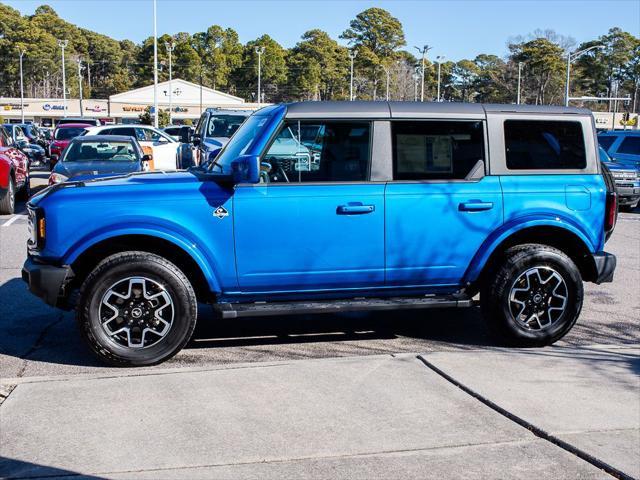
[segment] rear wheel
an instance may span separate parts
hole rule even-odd
[[[505,252],[504,259],[481,289],[481,304],[483,315],[491,328],[510,344],[521,346],[541,346],[551,344],[563,337],[574,325],[580,313],[583,299],[583,288],[581,275],[577,267],[570,258],[561,251],[547,245],[527,244],[514,247]]]
[[[15,211],[15,185],[14,181],[12,177],[9,178],[8,186],[4,194],[0,199],[0,214],[13,214]]]
[[[27,173],[24,186],[22,188],[19,192],[18,195],[21,200],[27,200],[29,199],[31,195],[30,180],[30,175],[31,174]]]
[[[104,362],[118,366],[140,366],[157,364],[175,355],[189,340],[195,327],[197,316],[197,305],[195,293],[188,279],[175,265],[161,257],[150,253],[133,251],[115,254],[103,260],[87,278],[81,288],[77,319],[83,336],[94,353]]]

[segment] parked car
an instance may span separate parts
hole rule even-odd
[[[57,126],[53,133],[53,139],[50,145],[50,158],[49,165],[51,171],[53,169],[64,150],[68,146],[72,139],[87,132],[91,125],[83,123],[68,123]]]
[[[216,108],[207,108],[201,116],[193,132],[185,129],[181,130],[181,142],[192,144],[193,158],[193,162],[197,165],[205,163],[214,159],[231,137],[253,112],[246,110],[224,110]]]
[[[621,208],[628,208],[632,209],[639,205],[640,197],[640,170],[629,164],[617,162],[612,160],[602,146],[599,146],[599,151],[600,161],[604,163],[610,171],[615,183],[615,186],[618,198],[618,203]]]
[[[82,180],[135,172],[147,171],[150,157],[144,155],[140,146],[134,138],[127,136],[87,135],[74,138],[65,150],[52,172],[49,179],[49,185],[64,182],[68,180]]]
[[[15,211],[15,204],[16,196],[21,196],[26,199],[30,196],[30,190],[29,161],[25,154],[15,147],[13,137],[9,135],[6,129],[0,126],[0,215],[13,214]]]
[[[52,305],[76,309],[80,330],[94,353],[106,363],[135,366],[154,364],[170,358],[186,344],[194,330],[199,301],[212,303],[223,318],[355,310],[380,310],[472,306],[477,292],[485,319],[511,345],[546,346],[565,336],[577,321],[583,303],[583,282],[611,282],[617,260],[603,248],[614,228],[617,210],[614,186],[602,176],[592,113],[579,108],[448,103],[378,102],[305,102],[266,107],[247,119],[210,165],[184,172],[149,172],[95,181],[62,183],[32,198],[28,205],[31,233],[23,275],[31,291]],[[304,155],[291,157],[294,144]]]
[[[147,153],[153,155],[150,164],[150,170],[174,170],[181,168],[178,156],[179,148],[180,144],[167,134],[147,125],[110,125],[90,128],[87,132],[88,135],[121,135],[130,136],[136,138],[140,144]]]
[[[29,166],[33,163],[37,164],[45,162],[45,150],[37,144],[31,142],[25,131],[25,127],[17,124],[2,124],[8,134],[12,137],[14,147],[23,152],[28,158],[29,162]]]
[[[16,124],[21,127],[27,138],[29,143],[38,145],[46,151],[47,141],[44,134],[42,129],[36,125],[32,123],[25,123],[21,124]]]
[[[181,137],[181,133],[184,128],[187,128],[193,131],[193,127],[186,125],[170,125],[161,129],[162,131],[173,138],[175,140],[180,142]]]
[[[99,126],[102,124],[99,119],[90,118],[84,117],[66,117],[56,121],[56,126],[67,124],[87,124],[93,126]]]
[[[636,130],[617,130],[600,133],[598,139],[600,144],[607,152],[610,157],[615,161],[633,165],[636,169],[640,169],[640,131]]]

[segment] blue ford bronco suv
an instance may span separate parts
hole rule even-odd
[[[81,334],[98,357],[110,364],[136,366],[155,364],[171,357],[189,341],[196,323],[198,302],[212,303],[222,317],[269,316],[292,313],[474,306],[477,296],[486,321],[512,346],[539,346],[554,343],[574,326],[583,305],[583,282],[612,282],[616,258],[602,250],[615,225],[617,209],[615,187],[598,160],[595,126],[589,111],[575,108],[443,103],[383,102],[304,102],[264,107],[242,125],[214,160],[189,171],[135,173],[112,178],[62,183],[49,188],[32,198],[28,205],[31,232],[23,277],[32,292],[53,306],[76,309]]]

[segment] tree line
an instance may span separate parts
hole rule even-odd
[[[350,71],[352,59],[354,64],[354,97],[361,100],[384,99],[388,96],[394,100],[412,100],[421,96],[423,74],[425,100],[435,100],[440,69],[440,99],[446,101],[513,103],[516,99],[519,75],[522,104],[563,104],[567,54],[599,45],[572,61],[571,95],[632,97],[626,110],[639,111],[640,38],[615,27],[598,38],[578,44],[572,39],[549,30],[539,31],[508,41],[508,55],[481,54],[472,59],[452,60],[431,58],[428,51],[423,64],[421,53],[407,44],[401,22],[382,8],[369,8],[356,16],[340,36],[341,43],[319,28],[305,32],[297,44],[287,50],[267,34],[243,44],[233,29],[213,25],[203,32],[162,35],[158,39],[159,80],[169,79],[167,42],[173,43],[172,58],[173,76],[239,96],[249,101],[256,101],[258,58],[256,49],[261,47],[261,77],[264,102],[298,100],[345,100],[350,98]],[[68,94],[78,97],[80,76],[85,98],[106,98],[110,95],[149,84],[153,81],[153,38],[149,37],[139,44],[126,40],[118,41],[109,37],[74,25],[64,20],[48,5],[39,6],[32,15],[22,15],[13,8],[0,4],[0,96],[19,97],[19,55],[22,50],[25,96],[55,98],[62,97],[61,50],[58,40],[67,40],[65,66]],[[586,105],[595,110],[606,110],[612,106],[606,101]]]

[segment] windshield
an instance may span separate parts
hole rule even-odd
[[[228,138],[232,136],[240,126],[246,120],[247,116],[239,115],[217,114],[210,117],[207,125],[207,129],[205,135],[207,137],[224,137]]]
[[[242,125],[231,139],[221,151],[212,165],[219,166],[224,173],[229,173],[228,168],[232,161],[241,155],[246,153],[261,130],[267,122],[269,116],[250,116]]]
[[[76,137],[81,135],[85,133],[86,129],[81,127],[75,127],[71,128],[65,128],[57,129],[55,133],[55,140],[68,140]]]
[[[138,154],[132,143],[128,141],[100,141],[96,142],[88,141],[74,141],[66,151],[63,162],[86,162],[90,161],[109,162],[137,162],[139,158]]]

